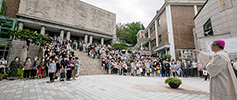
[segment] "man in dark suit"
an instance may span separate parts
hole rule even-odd
[[[188,62],[187,64],[186,60],[183,60],[181,64],[181,65],[183,72],[183,77],[187,77],[188,73]]]
[[[164,64],[166,69],[165,73],[166,71],[166,76],[169,77],[170,77],[170,65],[168,61],[167,59],[165,64]]]

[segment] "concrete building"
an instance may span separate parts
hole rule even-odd
[[[225,49],[231,56],[232,61],[237,54],[237,27],[237,1],[235,0],[224,0],[224,3],[220,0],[207,0],[204,5],[198,13],[194,18],[195,24],[195,28],[193,28],[193,32],[194,36],[195,44],[196,49],[207,52],[211,53],[211,44],[214,40],[221,39],[225,41],[226,43]]]
[[[79,41],[83,40],[86,42],[94,43],[109,44],[115,43],[117,39],[116,32],[116,14],[113,13],[94,6],[86,3],[79,0],[7,0],[6,3],[8,7],[6,14],[6,16],[10,17],[17,18],[18,23],[17,28],[18,30],[25,29],[29,29],[37,32],[44,35],[53,37],[58,36],[65,39],[71,39]],[[22,51],[23,47],[22,46],[26,43],[16,40],[19,42],[12,43],[12,47],[18,46],[14,51],[10,52],[10,60],[17,56],[22,56],[15,51]],[[37,56],[38,51],[33,49],[32,53],[29,54],[30,51],[28,51],[28,55]],[[36,46],[32,48],[38,49]]]
[[[137,50],[137,52],[144,52],[144,48],[146,51],[145,55],[163,56],[165,54],[169,54],[172,56],[171,59],[182,59],[195,58],[195,56],[192,52],[193,49],[195,49],[193,34],[192,28],[194,27],[194,23],[193,18],[198,12],[199,11],[206,0],[165,0],[165,2],[162,7],[158,10],[157,11],[155,16],[145,30],[143,30],[139,31],[137,35],[138,43],[134,46],[133,50]]]

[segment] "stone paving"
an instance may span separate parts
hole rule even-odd
[[[68,81],[62,82],[57,81],[53,83],[47,83],[48,78],[43,79],[27,80],[26,81],[20,80],[16,80],[12,81],[6,80],[0,81],[0,100],[146,100],[151,99],[156,100],[160,99],[171,100],[209,100],[209,81],[204,81],[200,78],[180,78],[183,83],[178,89],[172,89],[166,84],[164,82],[166,78],[156,77],[134,77],[130,76],[108,75],[95,75],[93,76],[81,76],[77,78],[77,80]]]

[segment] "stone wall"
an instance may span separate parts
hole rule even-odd
[[[206,42],[211,41],[213,41],[217,39],[225,39],[230,38],[237,37],[237,18],[236,20],[237,14],[237,1],[235,0],[225,0],[226,4],[226,6],[224,6],[217,0],[209,0],[205,6],[203,8],[199,14],[195,19],[195,34],[197,34],[198,42],[197,40],[198,47],[197,49],[208,52],[206,46]],[[203,33],[204,33],[203,26],[207,21],[210,17],[213,31],[213,36],[204,36]]]
[[[13,42],[12,40],[12,45],[9,55],[8,61],[11,61],[9,62],[13,61],[16,56],[20,57],[21,58],[22,54],[23,46],[27,44],[26,43],[25,41],[14,40]],[[27,57],[31,57],[32,60],[35,56],[39,56],[39,46],[36,46],[31,44],[27,53]],[[25,61],[25,59],[20,59],[22,60],[20,61]]]
[[[116,14],[107,11],[89,4],[83,2],[79,0],[21,0],[20,5],[19,12],[17,13],[35,17],[41,18],[58,22],[72,25],[83,28],[97,31],[109,34],[115,35],[116,33]]]

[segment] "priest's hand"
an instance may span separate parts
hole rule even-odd
[[[194,53],[200,53],[200,51],[198,50],[193,50]]]

